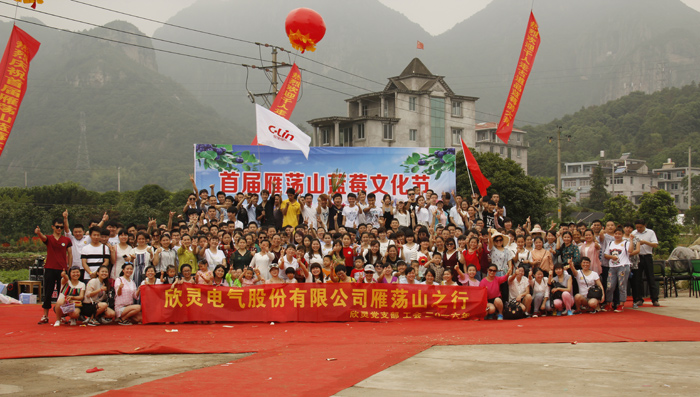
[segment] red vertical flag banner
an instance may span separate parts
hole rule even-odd
[[[532,12],[531,12],[526,32],[524,41],[509,94],[499,123],[497,129],[497,135],[503,142],[508,143],[509,138],[513,128],[513,124],[518,110],[522,95],[540,44],[540,37],[538,25]]]
[[[490,181],[483,175],[477,162],[473,155],[463,140],[461,140],[462,147],[466,165],[478,187],[481,197],[486,196],[487,192],[487,188],[491,185]]]
[[[285,80],[272,105],[269,110],[287,119],[289,119],[296,105],[299,93],[301,82],[301,74],[296,64],[293,64],[292,69]],[[257,135],[252,142],[251,145],[257,145]]]
[[[2,73],[0,80],[0,155],[1,155],[8,139],[25,93],[30,62],[38,51],[40,43],[18,27],[14,26],[0,65]]]

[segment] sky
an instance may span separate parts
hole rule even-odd
[[[431,35],[437,35],[446,31],[485,7],[491,0],[378,0],[383,4],[403,14],[410,20],[419,24]],[[37,5],[38,10],[97,24],[103,24],[118,19],[127,20],[135,25],[146,34],[151,35],[161,25],[129,17],[75,2],[71,0],[44,0],[44,4]],[[195,3],[196,0],[77,0],[83,3],[91,4],[161,21],[165,21],[179,11]],[[35,13],[26,5],[20,5],[17,17],[35,16],[50,25],[73,30],[87,29],[91,26]],[[16,8],[12,0],[1,0],[0,5],[0,15],[13,16]],[[681,0],[686,4],[700,12],[700,0]],[[512,0],[516,1],[532,1],[530,0]],[[282,5],[284,0],[279,0]]]

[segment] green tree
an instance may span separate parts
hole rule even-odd
[[[659,244],[655,250],[655,254],[661,256],[667,255],[674,249],[677,244],[680,228],[676,221],[676,217],[678,213],[674,198],[667,192],[663,190],[660,190],[655,193],[644,193],[640,200],[638,212],[638,217],[646,221],[646,227],[652,229],[656,234]]]
[[[606,189],[607,183],[607,179],[601,167],[597,165],[593,170],[590,181],[591,187],[589,198],[586,205],[591,208],[600,211],[605,210],[605,203],[609,198],[610,196]]]
[[[545,182],[541,179],[526,175],[522,167],[512,160],[503,158],[493,153],[479,153],[473,152],[483,174],[492,183],[488,190],[488,194],[498,193],[501,198],[501,203],[507,207],[507,215],[513,219],[514,224],[523,224],[529,215],[533,223],[544,222],[546,214],[546,195]],[[460,151],[457,155],[457,183],[458,193],[465,197],[471,196],[470,175],[467,171],[463,155]],[[474,191],[479,192],[476,183],[472,180]]]
[[[684,224],[687,226],[696,225],[696,226],[700,225],[700,205],[693,205],[690,209],[686,211],[684,220]]]
[[[692,175],[691,187],[692,191],[691,198],[693,203],[700,203],[700,175]],[[686,175],[681,182],[683,189],[683,193],[686,197],[688,193],[688,176]]]
[[[160,208],[164,201],[169,198],[169,192],[157,185],[144,185],[138,192],[135,198],[134,203],[135,207],[142,206],[147,206],[153,208]]]
[[[611,220],[618,224],[632,222],[638,217],[637,208],[626,196],[619,195],[610,198],[605,203],[605,216],[602,221],[606,222]]]

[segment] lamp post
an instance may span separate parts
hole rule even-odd
[[[560,222],[562,222],[562,214],[561,191],[561,187],[562,183],[561,178],[561,134],[562,126],[558,124],[557,129],[557,190],[556,188],[557,196],[558,210],[557,215]],[[548,137],[550,144],[554,137]],[[566,136],[569,141],[572,135],[566,135]]]

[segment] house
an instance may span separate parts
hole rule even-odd
[[[405,147],[461,147],[460,137],[464,138],[465,143],[470,147],[475,147],[475,103],[479,98],[455,94],[441,76],[433,75],[418,58],[414,58],[399,76],[389,78],[383,91],[368,93],[347,99],[347,116],[332,116],[317,118],[307,122],[313,127],[312,142],[314,146]]]
[[[490,122],[477,123],[475,128],[476,134],[476,150],[481,153],[488,152],[496,153],[502,157],[511,159],[520,165],[527,175],[527,152],[530,144],[526,142],[526,132],[514,128],[507,144],[500,140],[496,134],[498,124]]]
[[[655,174],[649,171],[646,161],[629,158],[630,153],[624,153],[619,159],[607,160],[601,160],[599,163],[603,170],[607,180],[607,190],[612,196],[619,195],[623,195],[629,198],[634,204],[639,204],[640,197],[646,192],[651,192],[655,187],[657,178]]]
[[[598,166],[598,161],[587,161],[583,162],[578,162],[564,163],[564,171],[561,176],[562,186],[562,190],[571,190],[575,195],[572,199],[572,203],[579,203],[581,200],[589,198],[591,186],[591,176],[594,168]]]
[[[684,211],[689,209],[688,197],[687,190],[685,190],[682,181],[687,175],[689,170],[688,167],[676,167],[674,162],[669,158],[666,163],[664,163],[660,169],[653,169],[652,171],[657,177],[658,188],[667,191],[675,200],[675,204],[678,209]],[[696,167],[692,167],[690,171],[693,176],[700,174],[700,168]]]

